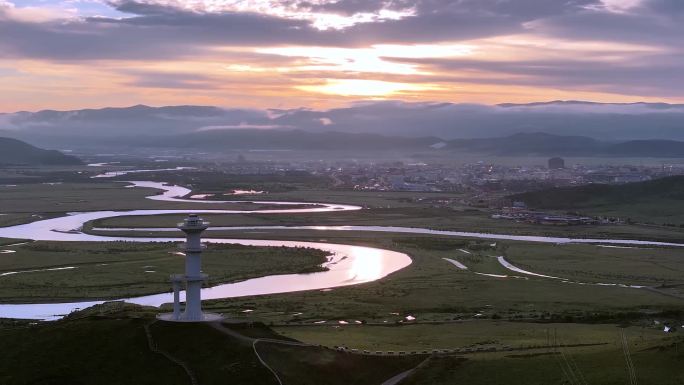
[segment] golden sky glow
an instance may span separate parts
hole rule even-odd
[[[387,99],[484,103],[521,102],[567,99],[619,102],[649,100],[684,102],[684,81],[667,75],[683,65],[681,45],[661,31],[669,27],[673,34],[684,29],[669,20],[667,12],[645,3],[656,0],[585,0],[582,5],[569,9],[566,2],[550,0],[544,13],[522,0],[514,12],[497,2],[425,2],[370,1],[366,3],[324,0],[304,2],[271,0],[228,1],[220,0],[120,0],[110,3],[97,1],[79,2],[56,0],[0,1],[0,112],[133,105],[206,104],[230,107],[276,108],[297,107],[325,108],[344,105],[359,99]],[[657,31],[632,34],[628,24],[641,21],[645,23],[659,23]],[[430,13],[427,5],[441,9]]]
[[[424,84],[413,84],[375,80],[355,79],[333,79],[327,80],[323,85],[303,86],[298,86],[298,88],[304,91],[323,93],[328,95],[351,96],[363,96],[377,98],[395,97],[405,92],[414,92],[434,90],[438,88]]]

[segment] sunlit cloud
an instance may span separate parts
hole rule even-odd
[[[490,60],[535,60],[558,59],[574,60],[582,58],[589,58],[593,61],[624,61],[642,54],[664,53],[665,48],[646,44],[626,43],[608,41],[577,39],[573,40],[546,36],[539,36],[532,33],[501,36],[494,38],[481,39],[467,42],[472,48],[468,56]]]
[[[337,4],[338,0],[283,1],[279,0],[141,0],[142,3],[172,7],[197,12],[217,13],[222,12],[246,12],[300,20],[307,20],[316,28],[321,30],[334,29],[343,29],[357,24],[364,23],[380,22],[388,20],[398,20],[415,14],[415,10],[411,6],[398,9],[379,8],[371,12],[355,12],[345,15],[333,12],[324,12],[324,6]],[[392,1],[388,1],[388,6]]]
[[[269,70],[262,67],[258,67],[250,65],[240,64],[228,64],[230,65],[226,65],[223,67],[226,71],[233,72],[265,72]]]
[[[37,23],[65,19],[75,17],[78,13],[78,8],[65,3],[53,4],[49,4],[41,6],[33,5],[23,5],[18,2],[12,2],[5,0],[0,0],[0,18],[4,15],[8,18],[21,21]]]
[[[365,99],[399,99],[407,101],[500,102],[526,102],[554,99],[588,99],[598,101],[636,101],[641,100],[684,101],[684,79],[679,74],[684,64],[684,52],[680,38],[684,33],[681,17],[684,6],[673,0],[504,0],[429,0],[425,1],[381,0],[0,0],[0,101],[4,110],[90,107],[137,104],[206,104],[255,108],[334,107]]]
[[[600,10],[606,10],[610,12],[619,13],[627,12],[632,9],[637,7],[642,4],[644,0],[601,0],[599,4],[596,4],[588,7],[589,9]]]
[[[327,47],[280,47],[276,48],[269,48],[257,49],[258,53],[281,55],[281,56],[305,58],[307,64],[295,68],[302,71],[343,71],[369,73],[375,73],[412,74],[417,72],[414,65],[397,63],[393,63],[382,59],[374,49],[351,49]]]

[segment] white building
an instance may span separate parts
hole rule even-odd
[[[203,313],[201,307],[201,290],[203,281],[207,280],[207,275],[201,272],[201,256],[202,250],[201,237],[201,233],[209,227],[209,223],[204,221],[200,217],[195,214],[190,214],[183,222],[178,224],[178,228],[186,233],[186,242],[184,246],[185,256],[185,274],[172,275],[171,280],[173,287],[174,296],[173,313],[162,314],[157,317],[161,320],[180,322],[207,322],[221,320],[222,316],[218,314],[208,313]],[[181,285],[185,284],[185,307],[181,313]]]

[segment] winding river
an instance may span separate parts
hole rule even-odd
[[[326,289],[369,282],[380,279],[411,264],[411,258],[403,253],[376,248],[316,242],[206,238],[208,243],[230,243],[253,246],[311,247],[330,252],[326,271],[308,274],[289,274],[268,276],[202,289],[202,299],[212,299]],[[85,223],[93,220],[113,217],[195,213],[208,214],[234,214],[269,213],[273,214],[304,213],[359,210],[359,206],[323,203],[252,201],[257,204],[279,205],[284,208],[256,210],[217,210],[213,209],[104,211],[71,213],[62,217],[42,220],[20,225],[0,228],[0,237],[46,241],[95,241],[160,242],[183,241],[183,238],[120,237],[85,234],[79,231]],[[301,229],[316,231],[350,231],[425,234],[490,239],[526,241],[552,243],[593,243],[607,245],[647,245],[680,247],[684,244],[630,240],[580,239],[432,230],[419,228],[372,226],[253,226],[247,227],[214,227],[209,230],[234,230],[238,231],[262,229],[268,230]],[[84,301],[80,302],[29,304],[0,304],[0,318],[18,318],[51,320],[60,318],[69,312],[105,302],[101,301]],[[208,205],[247,201],[225,201],[182,199],[192,191],[184,187],[169,185],[159,182],[136,181],[130,182],[130,187],[144,187],[162,190],[161,194],[148,196],[147,199],[176,202],[197,203],[204,207]],[[119,299],[135,304],[157,306],[173,301],[171,292],[152,295]],[[179,231],[173,228],[137,228],[130,231]],[[294,205],[299,207],[286,208]]]
[[[393,251],[367,247],[316,242],[264,240],[222,239],[207,238],[203,240],[210,243],[229,243],[253,246],[290,247],[307,247],[320,249],[330,253],[326,265],[328,271],[306,274],[289,274],[268,276],[202,289],[202,299],[213,299],[323,289],[358,284],[376,280],[411,264],[411,259],[405,254]],[[184,238],[112,237],[86,234],[79,231],[85,223],[93,220],[120,216],[139,215],[186,214],[190,211],[203,214],[302,213],[359,210],[359,206],[303,202],[277,202],[256,201],[252,203],[284,206],[282,209],[246,210],[215,210],[211,209],[189,210],[142,210],[71,213],[67,216],[37,221],[25,224],[0,228],[0,237],[49,241],[88,241],[167,242],[184,241]],[[69,312],[105,302],[101,301],[83,301],[79,302],[30,304],[0,304],[0,318],[16,318],[49,320],[58,319]],[[162,190],[162,194],[148,196],[147,199],[178,202],[219,204],[246,201],[201,201],[179,198],[191,193],[189,189],[157,182],[142,182],[134,181],[129,186],[155,188]],[[172,292],[120,299],[134,304],[158,306],[172,301]],[[291,205],[308,207],[286,208]]]

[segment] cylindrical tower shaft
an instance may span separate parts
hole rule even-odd
[[[202,283],[205,278],[201,271],[201,254],[202,250],[201,239],[201,234],[209,225],[196,215],[190,214],[183,223],[179,224],[179,228],[186,233],[185,256],[185,268],[186,294],[186,304],[185,309],[181,318],[188,321],[198,321],[203,320],[203,316],[201,308],[201,293]]]

